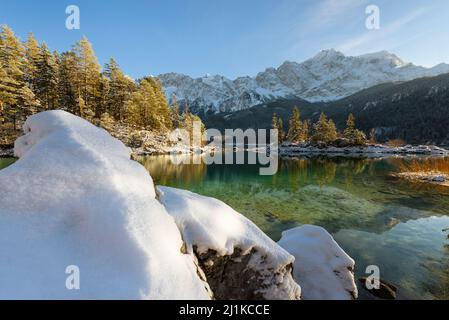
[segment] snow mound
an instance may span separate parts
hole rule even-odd
[[[245,299],[263,298],[268,299],[298,299],[300,295],[300,288],[294,281],[291,274],[291,267],[294,261],[294,257],[284,250],[261,231],[256,225],[224,203],[216,199],[199,195],[188,191],[167,187],[158,186],[161,201],[165,206],[169,214],[173,216],[180,230],[187,245],[187,252],[196,255],[216,298]],[[219,270],[223,270],[218,281],[213,281]]]
[[[294,271],[294,278],[301,285],[303,294],[303,299],[308,300],[340,300],[355,299],[358,294],[353,272],[355,263],[353,259],[345,253],[326,230],[321,227],[310,225],[304,225],[283,232],[282,237],[278,244],[289,252],[295,256]]]
[[[0,299],[209,299],[208,285],[197,276],[197,268],[191,255],[182,253],[183,241],[175,223],[155,197],[155,191],[151,177],[143,167],[130,159],[129,149],[102,129],[95,127],[83,119],[62,111],[49,111],[34,115],[27,120],[24,126],[25,135],[16,141],[15,154],[20,158],[17,162],[0,172]],[[66,267],[75,264],[80,270],[80,289],[68,290],[66,286]]]

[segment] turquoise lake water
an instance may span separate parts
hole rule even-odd
[[[186,189],[222,200],[249,218],[273,239],[278,240],[284,230],[303,224],[316,224],[327,229],[346,252],[356,260],[356,276],[366,276],[365,272],[367,265],[376,265],[380,268],[381,278],[398,286],[398,299],[449,299],[449,242],[443,229],[449,227],[449,187],[406,182],[390,176],[404,160],[400,158],[380,159],[359,159],[318,157],[280,160],[278,173],[272,176],[260,176],[258,165],[212,165],[198,164],[174,165],[168,156],[150,156],[139,160],[148,169],[156,183]],[[360,289],[361,297],[369,297],[364,291]]]
[[[278,173],[272,176],[260,176],[258,165],[216,165],[194,164],[176,165],[172,163],[169,156],[151,156],[138,159],[151,174],[156,183],[186,189],[222,200],[249,218],[273,239],[278,241],[282,231],[306,223],[319,225],[327,229],[346,252],[356,260],[356,276],[364,276],[367,265],[376,265],[380,268],[381,278],[398,286],[398,299],[449,299],[449,241],[443,229],[449,227],[449,187],[411,183],[392,177],[391,173],[395,172],[403,160],[399,158],[379,159],[361,159],[316,157],[312,158],[280,159]],[[15,159],[0,159],[0,170],[13,163]],[[361,298],[370,297],[361,288]]]

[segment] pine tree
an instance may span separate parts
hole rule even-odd
[[[321,114],[318,121],[314,125],[314,132],[312,138],[313,141],[327,144],[332,142],[336,140],[337,138],[337,132],[335,124],[332,120],[328,120],[325,114],[321,112]]]
[[[291,118],[289,121],[289,130],[287,135],[287,139],[292,142],[296,143],[301,142],[304,140],[304,136],[302,122],[301,122],[299,109],[296,107],[294,107]]]
[[[119,66],[113,58],[110,58],[109,63],[106,64],[104,70],[104,75],[109,81],[109,88],[108,93],[106,99],[106,108],[109,114],[115,119],[120,121],[124,120],[126,113],[125,107],[125,103],[130,97],[131,93],[135,91],[135,86],[134,81],[124,75]]]
[[[304,120],[302,124],[303,141],[308,142],[310,138],[310,121],[308,120]]]
[[[58,95],[59,105],[62,109],[72,113],[76,115],[81,115],[80,110],[83,108],[80,108],[80,87],[78,73],[78,57],[72,52],[65,52],[61,54],[59,65],[59,71],[58,76],[59,80],[58,85]]]
[[[85,104],[86,111],[89,109],[98,114],[96,108],[99,106],[95,104],[99,101],[101,95],[100,90],[101,72],[100,74],[101,68],[96,57],[91,44],[85,36],[74,46],[73,52],[78,56],[78,74],[80,81],[80,92]]]
[[[9,122],[13,124],[13,129],[16,130],[19,124],[24,121],[26,116],[33,113],[35,107],[39,105],[38,101],[31,90],[27,87],[26,78],[27,62],[25,54],[25,49],[20,41],[9,27],[3,25],[0,35],[0,64],[3,70],[1,79],[0,87],[3,92],[0,95],[3,100],[1,104],[3,111],[3,117]]]
[[[36,63],[38,77],[33,81],[35,89],[34,90],[37,96],[41,103],[41,106],[44,110],[48,110],[56,108],[58,104],[58,66],[57,59],[50,51],[45,43],[40,47],[38,59]]]
[[[284,143],[285,136],[285,132],[283,126],[283,122],[282,118],[279,117],[277,123],[278,121],[278,144],[282,144],[283,141]]]
[[[354,145],[362,145],[366,143],[366,137],[364,133],[356,128],[355,122],[355,118],[351,112],[348,116],[347,122],[346,123],[346,127],[343,133],[344,137],[349,140],[350,143]]]
[[[279,130],[278,121],[278,119],[276,113],[273,113],[272,120],[272,129],[277,130]]]
[[[156,78],[156,79],[152,78],[155,95],[157,106],[157,112],[160,117],[164,127],[168,129],[172,129],[173,125],[171,118],[171,112],[170,107],[167,101],[160,79]]]
[[[154,89],[154,85],[150,79],[144,79],[140,81],[137,91],[132,94],[130,99],[127,101],[126,106],[128,113],[129,120],[135,125],[146,128],[150,130],[162,130],[167,129],[165,119],[159,113],[160,107],[158,104],[158,100]]]
[[[27,61],[25,71],[25,80],[32,91],[36,93],[37,84],[36,82],[39,77],[38,63],[39,63],[41,51],[38,41],[34,37],[33,33],[29,33],[27,40],[25,43],[25,56]]]
[[[343,133],[346,138],[351,139],[353,132],[356,130],[355,125],[355,118],[351,112],[348,116],[346,123],[346,128]]]
[[[179,107],[176,96],[174,94],[172,98],[171,114],[171,118],[173,126],[174,129],[179,128],[181,124],[181,119]]]
[[[326,139],[327,137],[327,142],[330,143],[334,141],[338,138],[338,134],[336,126],[333,120],[331,119],[328,120],[328,125]]]

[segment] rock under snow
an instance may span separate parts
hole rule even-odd
[[[152,179],[146,170],[136,162],[130,160],[130,150],[106,132],[77,117],[63,111],[48,111],[29,117],[24,126],[25,135],[16,141],[15,152],[20,160],[0,172],[0,299],[209,299],[208,284],[203,282],[197,274],[198,269],[191,256],[182,252],[183,242],[176,224],[156,198]],[[66,267],[76,265],[80,272],[80,289],[71,290],[66,289]]]
[[[328,232],[323,228],[316,226],[308,225],[305,225],[282,232],[282,239],[277,243],[285,249],[295,257],[294,270],[294,278],[301,286],[303,299],[314,300],[338,300],[355,299],[358,294],[353,272],[355,263],[353,259],[346,254],[339,246]]]
[[[203,196],[187,191],[166,187],[158,186],[161,201],[175,220],[187,245],[187,252],[196,255],[216,299],[299,299],[301,290],[292,277],[291,271],[294,258],[262,232],[256,225],[224,203],[216,199]]]

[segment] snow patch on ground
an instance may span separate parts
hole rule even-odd
[[[295,256],[294,271],[294,279],[301,285],[303,294],[302,298],[307,300],[340,300],[353,299],[357,297],[357,288],[354,281],[354,276],[353,272],[355,263],[353,259],[346,254],[324,228],[310,225],[305,225],[282,232],[282,237],[278,244]]]

